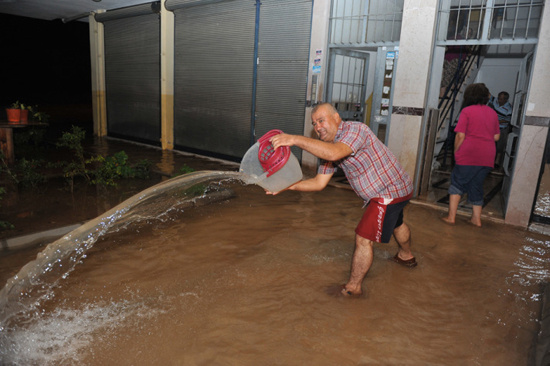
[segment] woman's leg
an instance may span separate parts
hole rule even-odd
[[[472,210],[471,223],[476,226],[481,227],[481,220],[482,206],[484,202],[483,183],[492,168],[488,167],[476,167],[476,172],[471,181],[469,186],[468,193],[468,199],[472,206]]]
[[[444,221],[450,224],[455,224],[456,219],[456,215],[461,196],[462,195],[454,194],[450,194],[449,197],[449,207],[448,216],[441,219]]]
[[[482,206],[478,205],[472,205],[472,210],[473,210],[471,219],[471,223],[475,225],[476,226],[481,227],[481,218]]]
[[[447,217],[442,218],[443,221],[449,224],[453,225],[455,224],[458,207],[461,197],[464,192],[463,182],[464,178],[462,173],[463,167],[456,164],[452,171],[451,178],[451,184],[448,191],[449,195],[449,209]]]

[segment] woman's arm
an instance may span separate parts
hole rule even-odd
[[[455,154],[456,152],[459,148],[463,142],[465,138],[465,133],[459,132],[457,133],[456,133],[454,145],[454,150]]]

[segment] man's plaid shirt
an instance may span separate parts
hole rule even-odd
[[[357,122],[341,121],[334,142],[341,142],[349,146],[353,151],[351,155],[334,162],[322,161],[318,169],[318,174],[333,174],[336,170],[336,166],[341,167],[352,188],[366,203],[372,199],[377,199],[380,203],[388,204],[395,200],[411,195],[413,191],[413,185],[411,179],[388,148],[384,145],[364,123]]]

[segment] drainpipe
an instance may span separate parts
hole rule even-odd
[[[252,94],[251,117],[250,143],[250,146],[254,145],[255,141],[255,115],[256,111],[255,104],[256,104],[257,70],[259,62],[258,55],[259,31],[260,12],[261,0],[256,0],[255,34],[254,45],[254,58],[253,73]]]

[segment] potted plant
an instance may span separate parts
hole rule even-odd
[[[18,102],[20,101],[15,101],[17,102],[12,103],[12,105],[6,109],[7,118],[8,122],[15,123],[19,123],[21,119],[21,103]]]
[[[28,123],[29,117],[29,111],[33,111],[31,106],[26,106],[18,101],[16,101],[8,108],[6,110],[8,122],[17,123]]]
[[[28,108],[30,115],[29,113],[30,120],[40,123],[47,123],[49,119],[50,116],[46,113],[38,110],[38,106],[34,106],[34,107],[29,106]]]

